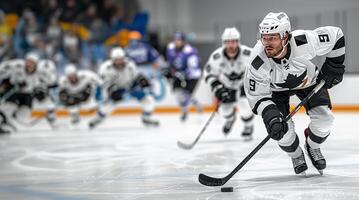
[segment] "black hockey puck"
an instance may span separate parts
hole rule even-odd
[[[233,187],[222,187],[221,190],[221,192],[233,192]]]

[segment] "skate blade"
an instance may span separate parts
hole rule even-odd
[[[301,176],[306,177],[307,177],[307,175],[305,171],[304,171],[300,173]]]
[[[323,175],[323,170],[318,170],[319,173],[322,177]]]
[[[243,136],[245,142],[248,142],[253,140],[253,137],[251,136]]]

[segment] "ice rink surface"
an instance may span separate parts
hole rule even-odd
[[[178,115],[158,115],[161,121],[160,128],[150,128],[142,126],[139,116],[119,117],[112,117],[93,131],[88,130],[86,117],[78,126],[71,126],[68,119],[59,119],[59,129],[53,131],[45,121],[31,128],[23,126],[19,132],[0,137],[0,199],[20,199],[33,200],[37,199],[74,200],[97,199],[146,200],[158,200],[179,199],[183,200],[242,199],[276,199],[305,200],[336,199],[340,200],[359,199],[359,114],[350,114],[336,113],[336,122],[335,127],[322,149],[327,161],[327,168],[324,172],[324,176],[319,176],[307,157],[308,166],[307,177],[294,174],[290,158],[278,147],[275,141],[271,140],[224,186],[234,186],[234,193],[220,193],[220,187],[207,187],[200,184],[197,179],[200,172],[217,177],[225,177],[266,135],[265,130],[260,118],[256,118],[254,138],[251,142],[244,142],[240,135],[243,123],[238,120],[231,134],[225,138],[221,132],[222,121],[218,116],[214,119],[197,145],[191,151],[179,149],[176,144],[178,140],[189,143],[195,138],[210,114],[197,115],[192,113],[186,123],[180,123]],[[297,132],[303,147],[304,140],[303,130],[307,126],[308,118],[301,112],[294,117]]]

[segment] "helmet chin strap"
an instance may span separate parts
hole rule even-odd
[[[287,42],[284,46],[283,43],[283,39],[281,42],[282,46],[282,50],[281,51],[278,55],[272,57],[276,58],[280,58],[284,55],[281,55],[284,53],[285,49],[289,43],[289,38]]]

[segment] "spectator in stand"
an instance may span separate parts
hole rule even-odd
[[[102,44],[103,42],[109,35],[108,27],[104,21],[99,17],[98,18],[97,8],[95,4],[90,4],[87,8],[85,13],[80,17],[79,22],[83,25],[87,27],[90,33],[90,36],[86,44],[85,44],[87,48],[84,48],[84,55],[89,61],[89,63],[92,67],[93,68],[97,66],[101,63],[103,62],[106,57],[106,50]]]
[[[51,24],[51,21],[54,17],[57,18],[60,16],[61,11],[59,7],[58,2],[57,0],[43,0],[42,3],[42,12],[41,16],[44,29],[46,32],[47,27]]]
[[[23,57],[27,51],[29,51],[34,44],[33,44],[35,40],[38,36],[40,32],[40,27],[33,12],[31,10],[25,9],[25,10],[17,25],[15,32],[14,44],[16,53],[18,57]]]
[[[76,0],[66,0],[63,8],[60,15],[60,21],[72,23],[70,22],[74,22],[77,18],[77,17],[80,12],[80,7],[77,2]]]
[[[12,43],[12,30],[10,26],[6,24],[5,23],[5,14],[0,8],[0,62],[4,60],[8,60],[11,59],[14,55],[14,53]]]
[[[101,5],[100,8],[99,13],[102,18],[106,23],[110,24],[112,19],[112,18],[116,12],[117,8],[114,2],[114,0],[103,0]]]

